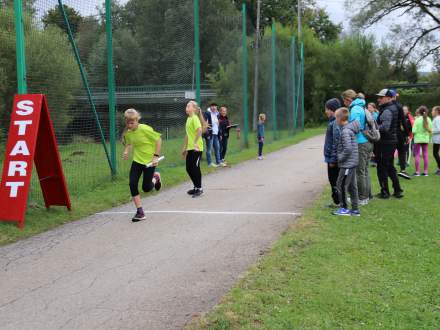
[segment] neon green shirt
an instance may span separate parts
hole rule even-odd
[[[414,143],[430,143],[431,133],[424,128],[423,122],[423,118],[424,117],[420,116],[415,119],[415,121],[413,125],[412,131],[414,135]],[[428,116],[428,125],[432,132],[432,122],[430,118]]]
[[[200,120],[197,115],[193,115],[193,116],[187,118],[186,125],[186,133],[188,138],[188,142],[187,149],[188,151],[193,150],[194,150],[194,142],[196,138],[197,134],[197,130],[202,127]],[[199,151],[203,151],[203,140],[201,136],[198,141]]]
[[[146,164],[150,162],[153,158],[156,147],[156,142],[161,138],[161,134],[157,132],[151,127],[147,125],[143,124],[139,124],[137,129],[133,131],[129,130],[125,133],[124,138],[125,142],[133,147],[133,160],[138,163],[142,164]]]

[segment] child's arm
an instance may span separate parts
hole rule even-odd
[[[198,128],[196,132],[196,137],[194,143],[194,150],[196,151],[200,151],[199,148],[198,144],[200,137],[201,139],[202,133],[202,129],[200,128]]]
[[[131,148],[131,146],[132,145],[126,144],[124,148],[123,154],[123,158],[124,160],[128,160],[129,153]]]
[[[183,148],[182,149],[182,156],[185,157],[187,153],[188,141],[188,135],[185,135]]]
[[[156,145],[155,152],[152,162],[153,167],[158,165],[158,159],[160,156],[161,148],[162,144],[162,140],[160,137],[156,142]]]

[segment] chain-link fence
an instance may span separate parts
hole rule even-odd
[[[279,35],[274,24],[272,28],[260,33],[257,48],[254,22],[250,20],[245,8],[224,0],[130,0],[126,1],[80,0],[2,0],[0,6],[0,148],[4,148],[13,96],[16,92],[17,80],[27,85],[27,93],[46,93],[60,149],[65,174],[71,195],[79,195],[85,190],[89,191],[110,179],[111,173],[126,176],[129,163],[118,162],[121,147],[118,141],[123,128],[122,112],[128,108],[135,108],[141,112],[143,122],[152,126],[170,141],[168,148],[178,150],[184,133],[185,105],[188,100],[199,98],[204,112],[211,101],[226,106],[231,122],[239,125],[241,135],[232,133],[243,148],[255,145],[255,116],[261,113],[267,114],[266,135],[268,143],[294,133],[304,125],[303,93],[302,89],[303,63],[299,45],[291,42],[292,36]],[[13,4],[22,3],[22,17],[23,35],[15,34],[17,13]],[[37,175],[33,175],[31,201],[38,204],[41,200]],[[18,62],[25,65],[25,81],[21,81],[16,72]],[[22,40],[26,55],[16,58],[16,46]],[[256,85],[255,69],[258,65],[259,74]]]

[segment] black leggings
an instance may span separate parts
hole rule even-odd
[[[226,152],[227,152],[228,142],[228,137],[223,136],[220,142],[220,156],[221,160],[225,160]]]
[[[186,161],[186,170],[188,174],[192,181],[195,188],[201,188],[202,186],[202,176],[200,168],[200,163],[202,155],[202,152],[198,151],[191,150],[187,152]]]
[[[260,156],[261,157],[263,153],[264,142],[258,142],[258,156]]]
[[[440,149],[440,144],[433,144],[433,153],[435,160],[436,160],[438,169],[440,169],[440,157],[439,153]]]
[[[139,195],[138,185],[140,177],[143,173],[142,190],[145,192],[150,192],[154,187],[152,180],[155,172],[155,167],[150,167],[148,168],[144,165],[133,161],[131,167],[129,177],[129,184],[132,197]]]

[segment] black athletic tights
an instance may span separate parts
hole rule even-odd
[[[202,152],[198,151],[191,150],[187,152],[186,161],[186,168],[187,172],[191,179],[193,183],[195,188],[201,188],[202,186],[202,176],[200,168],[200,163],[202,155]]]
[[[152,190],[154,186],[152,182],[153,176],[155,172],[155,167],[150,167],[148,168],[144,165],[133,161],[131,167],[129,177],[129,184],[132,197],[139,195],[138,185],[140,177],[143,173],[142,189],[144,192],[148,192]]]
[[[440,169],[440,157],[439,153],[440,149],[440,144],[433,144],[433,153],[435,160],[436,160],[438,169]]]

